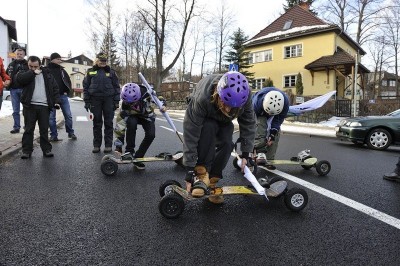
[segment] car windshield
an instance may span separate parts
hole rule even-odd
[[[396,117],[400,117],[400,109],[397,110],[392,112],[386,115],[389,116]]]

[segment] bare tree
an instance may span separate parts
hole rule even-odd
[[[194,15],[195,0],[182,0],[183,3],[180,11],[176,5],[168,5],[166,0],[147,0],[151,7],[148,8],[138,7],[138,11],[146,25],[150,28],[154,35],[156,70],[156,74],[155,87],[158,91],[163,78],[167,75],[170,69],[174,66],[180,55],[183,48],[187,30],[190,21]],[[180,42],[178,48],[175,52],[172,61],[168,66],[164,67],[163,62],[163,58],[165,55],[165,48],[167,45],[167,34],[169,30],[176,30],[177,26],[177,23],[170,24],[174,21],[171,17],[176,17],[180,15],[182,19],[181,23]],[[168,27],[174,27],[173,29]]]
[[[112,45],[112,39],[113,33],[118,24],[117,18],[118,17],[114,15],[112,7],[112,0],[85,0],[91,8],[91,15],[88,19],[90,25],[91,30],[90,34],[92,43],[93,43],[96,50],[94,51],[95,53],[99,52],[99,48],[111,49]],[[110,55],[111,51],[108,50],[106,51],[102,51]]]
[[[322,2],[322,3],[319,9],[319,10],[323,10],[322,14],[324,15],[325,19],[331,23],[336,24],[338,24],[343,31],[347,32],[349,27],[356,19],[355,15],[351,12],[350,11],[351,8],[349,4],[349,0],[329,0]]]
[[[378,25],[377,15],[384,7],[381,5],[384,0],[324,0],[319,9],[326,20],[332,23],[339,25],[344,32],[351,36],[354,36],[355,40],[358,44],[362,45],[373,37],[373,31]]]
[[[391,54],[394,58],[394,70],[396,78],[396,96],[399,96],[399,92],[398,73],[398,64],[400,48],[400,0],[392,0],[391,5],[382,12],[383,13],[382,18],[384,22],[381,26],[386,36],[386,44],[390,47],[392,52]]]
[[[215,40],[214,40],[216,47],[217,69],[218,73],[222,73],[222,63],[224,51],[227,46],[228,46],[229,42],[230,35],[234,28],[234,22],[235,24],[234,17],[235,17],[224,1],[222,1],[220,6],[217,10],[213,15],[211,19],[214,31],[213,33]]]
[[[380,94],[382,83],[382,74],[384,70],[388,68],[388,62],[390,57],[387,56],[388,52],[385,48],[386,48],[386,44],[385,35],[381,31],[372,41],[368,43],[368,49],[374,64],[374,71],[372,79],[373,80],[369,79],[369,83],[373,86],[371,89],[372,93],[371,98],[376,99]]]

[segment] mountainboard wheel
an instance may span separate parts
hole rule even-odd
[[[290,189],[285,193],[284,200],[286,207],[292,211],[297,212],[298,212],[305,208],[308,202],[308,195],[306,191],[300,188],[293,188],[291,189]]]
[[[328,161],[324,160],[320,160],[322,161],[318,161],[315,166],[316,168],[317,173],[321,176],[325,176],[326,175],[330,172],[331,168],[331,164]]]
[[[169,191],[167,187],[171,185],[175,185],[179,187],[182,187],[180,183],[178,181],[174,180],[168,180],[166,181],[160,185],[159,190],[159,195],[162,197],[171,192],[172,192],[172,189],[170,190]]]
[[[251,159],[250,164],[249,169],[253,174],[254,176],[257,172],[258,168],[256,163],[252,160]],[[241,170],[241,168],[237,165],[238,159],[235,157],[233,160],[233,165],[237,170]]]
[[[175,193],[172,193],[164,195],[158,205],[159,211],[164,217],[170,219],[174,219],[180,216],[182,213],[184,209],[185,205],[183,198],[179,195]]]
[[[110,159],[107,159],[101,163],[101,170],[104,175],[108,176],[112,176],[116,175],[116,174],[118,170],[118,164],[114,161]]]

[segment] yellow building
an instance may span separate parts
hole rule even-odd
[[[363,91],[363,74],[370,71],[359,62],[356,68],[356,54],[364,55],[365,51],[336,25],[329,24],[320,19],[308,10],[307,4],[299,6],[294,6],[264,29],[245,43],[245,52],[249,52],[249,60],[252,67],[247,71],[254,72],[255,88],[260,90],[264,81],[269,78],[273,80],[274,86],[288,92],[290,89],[295,95],[296,91],[295,87],[297,75],[301,74],[304,89],[303,96],[321,95],[336,90],[338,98],[353,99],[355,69],[357,69],[357,91]]]

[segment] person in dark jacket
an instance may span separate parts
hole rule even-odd
[[[21,124],[20,123],[20,106],[22,94],[22,86],[18,82],[16,78],[16,74],[20,71],[24,71],[28,70],[27,62],[24,58],[26,54],[24,49],[19,48],[15,50],[16,59],[11,62],[8,66],[6,72],[11,78],[11,83],[9,87],[10,89],[11,101],[13,110],[13,114],[12,114],[14,121],[13,129],[9,132],[12,134],[20,133]]]
[[[269,160],[274,160],[280,137],[280,128],[289,110],[289,100],[285,93],[274,87],[266,87],[255,93],[252,99],[253,108],[257,117],[257,129],[255,143],[255,149],[257,153],[257,164],[265,164]],[[277,168],[272,165],[267,165],[267,169],[273,170]]]
[[[59,109],[59,95],[57,83],[48,69],[40,66],[40,59],[36,56],[30,56],[28,59],[28,64],[29,70],[18,72],[16,79],[23,89],[21,97],[21,102],[23,105],[23,112],[25,128],[22,139],[22,159],[26,159],[30,158],[33,151],[33,145],[34,133],[36,122],[38,122],[40,134],[40,146],[43,152],[43,157],[53,157],[52,146],[49,141],[48,136],[49,120],[50,110],[54,107]]]
[[[156,116],[154,109],[151,105],[152,99],[150,95],[149,95],[145,86],[134,84],[136,83],[127,83],[122,88],[120,96],[122,100],[120,111],[116,119],[116,125],[114,132],[117,137],[114,142],[116,147],[115,150],[122,154],[122,147],[124,143],[125,136],[126,134],[126,143],[125,154],[121,155],[121,159],[130,161],[136,158],[142,158],[145,154],[155,138],[155,120]],[[145,132],[145,136],[140,145],[138,150],[135,152],[137,126],[141,124]],[[133,164],[137,169],[141,170],[145,169],[145,164],[141,162],[137,162]],[[164,103],[160,111],[162,112],[166,112],[165,102],[162,97],[157,97]]]
[[[191,192],[194,197],[203,197],[208,187],[215,188],[218,181],[223,177],[222,173],[231,155],[233,148],[233,142],[232,138],[234,127],[232,120],[237,119],[239,126],[242,156],[242,172],[247,163],[250,151],[252,153],[255,134],[256,119],[251,103],[251,91],[246,77],[240,73],[231,71],[223,75],[217,74],[210,75],[200,80],[189,99],[190,99],[185,115],[183,125],[183,136],[184,140],[183,147],[183,163],[187,168],[188,172],[186,176],[186,189]],[[223,202],[222,191],[217,189],[214,194],[208,198],[213,203],[219,204]]]
[[[64,118],[66,131],[69,139],[76,140],[77,138],[73,128],[73,124],[72,115],[69,102],[69,95],[71,91],[71,82],[70,78],[68,74],[60,64],[62,61],[61,56],[57,53],[53,53],[49,56],[51,61],[47,66],[57,83],[59,89],[60,97],[60,105]],[[56,119],[56,109],[53,108],[50,114],[50,119],[49,123],[50,125],[50,141],[59,141],[58,137]]]
[[[120,88],[118,78],[115,71],[107,65],[107,56],[103,53],[99,53],[95,61],[95,65],[92,68],[88,69],[86,76],[83,82],[85,109],[92,112],[94,117],[93,120],[93,133],[94,137],[93,142],[93,153],[97,153],[100,151],[100,147],[102,143],[102,136],[103,116],[104,118],[104,143],[105,145],[104,152],[108,153],[112,151],[113,133],[113,119],[115,110],[119,107],[120,95]]]
[[[0,57],[0,110],[1,110],[3,98],[3,91],[4,87],[8,87],[9,86],[11,82],[11,78],[6,74],[3,62],[3,58]],[[1,156],[1,152],[0,154]]]

